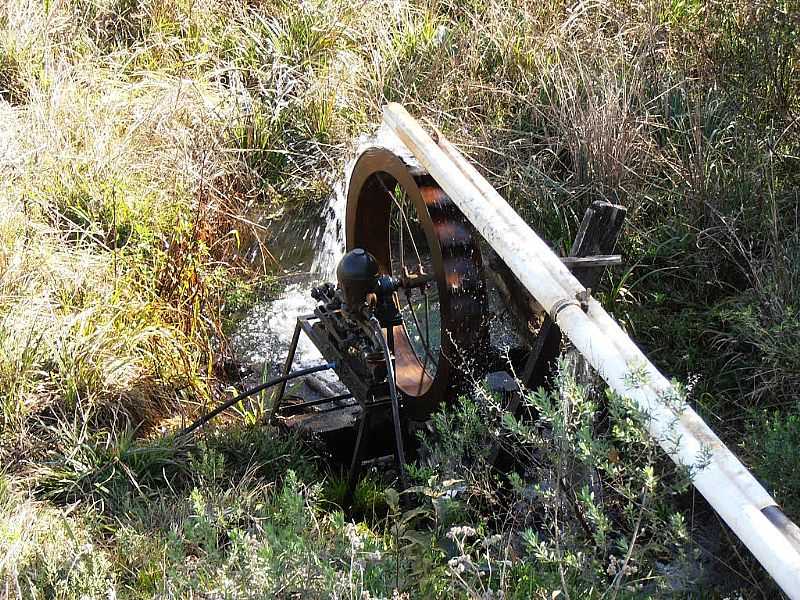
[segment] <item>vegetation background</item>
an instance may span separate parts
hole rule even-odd
[[[686,382],[686,398],[755,472],[795,520],[800,519],[800,240],[800,4],[795,0],[597,0],[580,2],[513,0],[251,0],[4,0],[0,13],[0,598],[498,597],[776,597],[775,585],[643,435],[633,409],[580,377],[581,365],[565,360],[556,392],[532,394],[526,401],[541,414],[537,423],[517,423],[481,394],[436,419],[425,462],[414,467],[415,487],[401,495],[375,474],[361,482],[354,520],[341,512],[342,477],[315,456],[314,448],[252,423],[260,416],[247,408],[192,441],[178,441],[169,432],[225,395],[224,334],[239,312],[269,290],[275,268],[265,248],[262,261],[248,261],[244,250],[264,232],[253,216],[326,199],[361,133],[375,128],[384,102],[399,101],[454,139],[544,238],[568,245],[586,206],[596,198],[624,204],[630,212],[621,244],[626,266],[605,281],[603,302],[662,370]],[[485,441],[497,435],[519,462],[506,476],[486,468]]]

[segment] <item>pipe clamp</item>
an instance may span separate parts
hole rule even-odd
[[[566,298],[558,301],[554,303],[549,312],[551,319],[555,322],[557,322],[557,316],[561,311],[569,306],[576,306],[581,307],[579,300]]]
[[[579,306],[583,312],[587,312],[589,299],[591,298],[591,289],[587,289],[577,293],[574,299],[565,298],[557,301],[553,304],[549,312],[551,319],[556,322],[558,314],[564,309],[569,306]]]

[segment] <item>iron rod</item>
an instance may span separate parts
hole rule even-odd
[[[300,409],[307,408],[324,404],[353,398],[352,392],[338,395],[304,402],[303,403],[290,405],[288,408],[295,409],[295,410]]]
[[[188,427],[180,432],[178,436],[183,436],[191,433],[212,419],[238,402],[263,390],[278,384],[303,376],[334,368],[335,363],[325,363],[325,364],[298,370],[272,379],[251,389],[246,391],[227,401],[215,409],[198,419]]]
[[[289,373],[294,360],[301,330],[301,321],[298,317],[284,366],[284,375]],[[273,399],[272,406],[270,410],[269,419],[270,424],[272,424],[282,401],[285,391],[285,387],[286,381],[283,381],[276,390]]]

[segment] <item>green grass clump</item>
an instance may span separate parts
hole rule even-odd
[[[761,414],[754,412],[749,425],[750,430],[746,439],[763,479],[776,499],[789,514],[796,514],[800,506],[795,492],[800,484],[796,467],[800,445],[800,417],[796,406],[785,412],[773,412],[765,418]]]
[[[38,598],[58,598],[103,597],[116,587],[117,582],[111,569],[112,559],[107,551],[95,546],[93,532],[88,524],[90,517],[76,517],[26,498],[18,492],[7,492],[0,505],[0,543],[5,550],[0,562],[0,581],[11,596]]]

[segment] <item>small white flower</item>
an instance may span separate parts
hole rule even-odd
[[[469,556],[464,555],[455,557],[448,561],[448,567],[457,573],[464,573],[467,567],[473,567],[473,564]]]
[[[358,551],[364,548],[364,541],[359,534],[356,527],[353,523],[348,523],[345,528],[345,534],[350,542],[352,551]]]
[[[457,526],[452,528],[447,532],[447,537],[454,540],[457,538],[467,538],[476,536],[477,534],[476,530],[470,526]]]
[[[606,571],[609,576],[612,576],[616,574],[618,569],[617,562],[617,558],[613,555],[609,555],[609,564]]]

